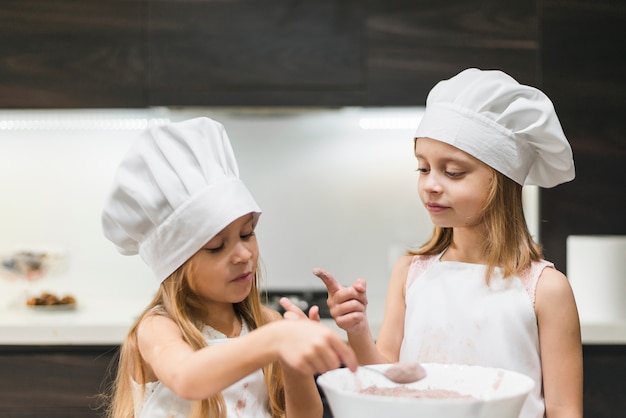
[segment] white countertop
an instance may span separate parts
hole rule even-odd
[[[110,302],[94,300],[78,302],[74,310],[58,310],[24,306],[12,306],[0,309],[0,345],[117,345],[122,342],[135,319],[139,315],[144,304],[133,301],[115,300],[114,305]]]
[[[147,302],[134,300],[116,300],[114,306],[109,302],[96,300],[79,302],[74,310],[64,310],[50,311],[22,306],[0,307],[0,345],[117,345],[122,342],[135,319]],[[582,324],[582,338],[584,344],[626,344],[626,321],[611,323],[590,323]],[[333,329],[341,336],[345,336],[344,332],[336,326],[332,320],[322,320],[323,324]],[[373,335],[377,335],[379,324],[372,324]]]

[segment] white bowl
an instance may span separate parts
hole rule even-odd
[[[426,371],[426,378],[404,386],[416,389],[444,389],[471,396],[471,398],[416,398],[374,395],[359,393],[359,383],[362,389],[374,385],[381,388],[399,386],[377,373],[369,371],[361,367],[357,371],[356,376],[347,368],[338,369],[324,373],[316,379],[323,391],[334,418],[518,418],[524,402],[535,384],[531,378],[523,374],[503,369],[463,365],[427,363],[422,365]],[[384,370],[390,365],[373,365],[368,367]]]

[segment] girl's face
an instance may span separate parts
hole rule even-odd
[[[245,299],[251,290],[255,275],[259,252],[255,233],[256,221],[251,213],[235,220],[209,241],[193,256],[193,270],[191,275],[190,286],[199,297],[209,304],[229,304],[241,302]]]
[[[430,138],[418,138],[415,142],[415,153],[418,163],[419,178],[418,183],[419,196],[430,215],[431,219],[436,226],[452,228],[457,227],[471,227],[479,224],[488,198],[495,173],[493,169],[477,159],[453,146]]]

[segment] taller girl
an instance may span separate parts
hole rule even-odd
[[[406,361],[457,363],[505,368],[528,374],[537,383],[523,407],[521,418],[582,418],[582,352],[579,319],[573,293],[566,277],[543,258],[541,248],[533,239],[526,225],[522,205],[522,185],[552,187],[575,178],[572,153],[552,104],[546,95],[535,88],[520,84],[503,72],[469,69],[436,85],[429,94],[425,113],[415,135],[414,150],[418,165],[418,193],[435,226],[431,238],[418,249],[400,258],[394,267],[388,289],[384,319],[375,344],[364,312],[367,302],[364,280],[359,279],[350,287],[342,287],[332,277],[321,275],[329,290],[329,306],[337,324],[345,330],[361,364]]]

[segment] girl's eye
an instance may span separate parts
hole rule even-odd
[[[249,232],[251,233],[241,235],[241,238],[245,240],[249,239],[256,234],[255,233],[254,231]]]
[[[205,248],[206,251],[210,253],[217,253],[223,249],[224,247],[224,245],[223,244],[218,247],[209,248]]]
[[[465,173],[463,172],[452,172],[446,171],[445,173],[448,177],[455,178],[460,177]]]

